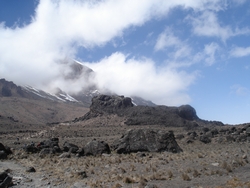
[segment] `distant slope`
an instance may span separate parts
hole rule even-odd
[[[53,122],[64,121],[69,120],[82,115],[86,113],[88,109],[88,105],[78,102],[70,96],[66,94],[61,93],[59,97],[31,87],[21,87],[16,85],[12,82],[7,81],[4,79],[0,79],[0,125],[9,124],[17,124],[15,123],[24,124],[44,124]]]
[[[78,116],[81,116],[87,112],[88,108],[78,104],[62,103],[54,101],[44,100],[39,100],[23,98],[5,97],[0,97],[0,115],[6,119],[4,123],[35,124],[44,124],[54,122],[61,122],[73,119]],[[0,121],[0,125],[4,122]]]

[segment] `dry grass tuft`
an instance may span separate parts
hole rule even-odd
[[[182,179],[185,181],[191,181],[191,178],[187,175],[189,174],[183,173],[182,174]]]
[[[123,182],[128,184],[132,183],[136,183],[135,182],[131,177],[125,177],[123,180]]]
[[[195,168],[193,172],[193,177],[197,177],[201,175]]]
[[[111,187],[114,188],[121,188],[123,186],[121,184],[117,183],[113,186]]]
[[[171,170],[168,170],[167,175],[168,173],[168,178],[171,179],[173,178],[173,174]]]
[[[148,181],[146,181],[148,180],[142,177],[141,176],[139,182],[138,187],[140,188],[144,188],[147,184]]]

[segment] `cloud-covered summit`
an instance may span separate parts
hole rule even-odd
[[[177,105],[193,102],[193,98],[190,94],[190,88],[205,76],[204,67],[218,66],[214,70],[223,70],[221,62],[228,62],[233,58],[249,57],[249,46],[244,38],[250,36],[250,29],[248,25],[249,10],[244,9],[249,1],[206,0],[202,1],[190,0],[178,0],[174,1],[158,0],[145,0],[141,1],[127,0],[106,0],[100,1],[78,0],[71,1],[65,0],[39,0],[34,14],[30,13],[30,19],[23,23],[15,22],[12,27],[7,27],[2,19],[0,26],[0,76],[20,84],[28,84],[43,89],[50,90],[57,85],[68,92],[78,92],[88,84],[80,77],[69,82],[64,80],[65,64],[59,62],[65,58],[78,60],[97,72],[92,81],[96,83],[100,89],[109,89],[119,94],[130,95],[137,95],[153,101],[158,104]],[[245,85],[236,81],[227,87],[229,93],[233,84]],[[235,9],[242,14],[235,14]],[[206,84],[200,83],[202,89]]]

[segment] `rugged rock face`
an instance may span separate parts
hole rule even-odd
[[[178,107],[156,106],[134,106],[132,102],[131,98],[121,96],[117,96],[99,95],[100,96],[93,97],[91,106],[90,107],[90,111],[82,117],[76,118],[73,122],[83,121],[100,116],[112,114],[115,114],[126,119],[125,124],[130,125],[154,125],[175,126],[186,126],[190,127],[197,126],[192,122],[199,119],[194,108],[189,105],[186,105]]]
[[[1,96],[4,97],[12,97],[10,96],[19,97],[24,97],[25,95],[25,94],[20,86],[15,85],[13,82],[6,81],[5,79],[0,79],[0,98]]]
[[[92,103],[90,107],[90,110],[94,112],[102,114],[103,113],[119,113],[120,110],[123,110],[130,107],[134,107],[133,106],[131,98],[126,97],[122,96],[114,96],[104,95],[100,95],[92,98]]]
[[[185,126],[189,126],[191,127],[196,126],[193,121],[194,120],[199,120],[199,119],[196,115],[195,111],[190,105],[190,108],[194,110],[192,114],[188,112],[187,116],[183,111],[182,113],[182,117],[180,116],[179,111],[179,107],[155,106],[157,107],[140,106],[136,106],[134,107],[126,110],[124,113],[127,118],[125,124],[130,125],[157,125],[172,126],[176,127]],[[188,117],[188,119],[185,118]]]
[[[140,152],[147,151],[152,152],[156,152],[167,151],[175,153],[181,152],[182,150],[177,143],[175,139],[174,135],[172,131],[169,132],[146,129],[137,129],[133,130],[131,129],[126,132],[121,138],[115,141],[114,142],[111,147],[118,153],[123,153]]]
[[[99,95],[92,98],[92,103],[90,107],[90,111],[82,117],[78,118],[75,119],[74,122],[90,119],[101,115],[110,114],[117,114],[122,115],[122,113],[125,109],[130,108],[134,106],[132,102],[131,98],[126,97],[122,96],[115,96],[103,95]]]
[[[183,105],[179,107],[178,106],[178,110],[180,117],[181,117],[185,119],[190,120],[190,121],[198,119],[198,115],[197,117],[196,112],[194,108],[189,105]]]

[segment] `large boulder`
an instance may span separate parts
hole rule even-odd
[[[39,150],[33,143],[31,144],[25,145],[23,149],[24,149],[25,152],[30,153],[35,153],[39,152]]]
[[[70,143],[66,141],[63,145],[63,150],[64,152],[77,153],[77,152],[79,149],[79,147],[77,145]]]
[[[118,153],[122,153],[141,152],[147,151],[152,152],[156,152],[167,151],[175,153],[181,152],[182,150],[177,143],[175,139],[175,137],[172,131],[167,132],[165,131],[160,130],[144,129],[130,129],[119,139],[115,141],[114,142],[111,147]]]
[[[7,159],[7,155],[5,151],[1,150],[0,151],[0,159]]]
[[[84,155],[94,155],[94,156],[103,154],[104,153],[108,154],[110,153],[110,149],[109,145],[106,142],[102,141],[98,141],[94,140],[89,142],[84,146],[83,151],[84,149]]]
[[[52,139],[45,140],[42,142],[40,142],[40,147],[43,148],[50,148],[59,147],[59,138],[50,138]]]
[[[5,188],[9,187],[13,185],[12,178],[13,177],[9,176],[7,172],[1,172],[0,175],[0,188]]]
[[[12,152],[9,147],[5,146],[1,143],[0,144],[0,159],[7,159],[7,155],[12,154]]]

